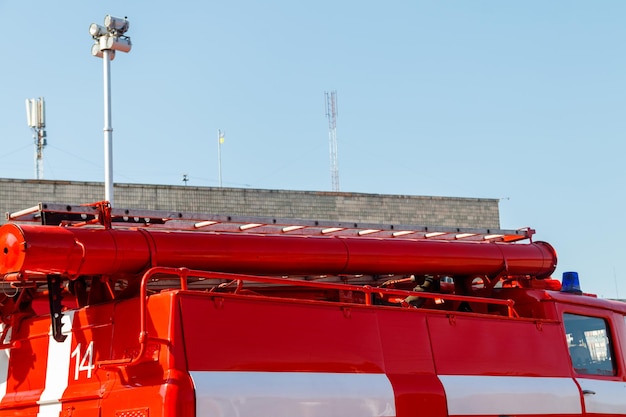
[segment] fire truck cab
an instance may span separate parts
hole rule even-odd
[[[9,222],[0,228],[1,259],[0,416],[115,417],[257,417],[580,416],[626,416],[626,303],[602,299],[582,292],[577,273],[565,273],[562,281],[551,278],[558,257],[548,243],[532,241],[534,230],[456,230],[395,224],[382,225],[116,209],[103,202],[84,206],[46,204],[8,215]]]

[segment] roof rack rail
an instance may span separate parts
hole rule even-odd
[[[442,240],[450,241],[454,240],[487,242],[514,242],[527,239],[531,240],[535,230],[530,228],[512,230],[480,228],[461,228],[396,224],[361,223],[357,222],[314,220],[249,216],[237,216],[188,212],[113,208],[106,202],[82,205],[72,205],[43,202],[28,209],[6,214],[6,220],[13,222],[37,222],[43,225],[57,225],[83,227],[98,226],[123,228],[128,227],[143,227],[182,230],[188,230],[266,234],[283,234],[345,236],[366,236],[376,238],[419,239]]]

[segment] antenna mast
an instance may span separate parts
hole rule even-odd
[[[326,104],[326,116],[329,122],[329,135],[330,157],[330,164],[332,187],[332,191],[339,191],[339,180],[338,157],[338,150],[336,130],[337,108],[337,92],[334,91],[329,92],[325,92]]]
[[[26,99],[27,122],[29,127],[32,129],[35,148],[35,179],[43,179],[43,150],[47,143],[45,128],[45,106],[43,96],[38,99]]]

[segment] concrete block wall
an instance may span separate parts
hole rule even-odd
[[[498,200],[493,199],[369,194],[360,193],[274,190],[131,184],[114,184],[115,207],[122,208],[181,211],[220,214],[260,216],[373,223],[410,224],[414,225],[496,229],[500,227]],[[95,182],[5,179],[0,179],[0,211],[13,212],[33,206],[40,202],[75,204],[92,203],[104,199],[104,184]]]

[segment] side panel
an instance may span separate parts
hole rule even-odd
[[[63,342],[67,343],[71,338],[71,348],[68,353],[67,384],[62,396],[64,413],[69,414],[73,417],[90,416],[100,416],[101,401],[110,387],[113,379],[108,370],[99,367],[97,362],[110,358],[114,304],[105,304],[103,305],[79,309],[74,312],[71,328],[73,333]],[[59,356],[52,356],[49,361],[63,361]],[[54,345],[59,343],[50,338],[50,345]]]
[[[234,297],[214,295],[181,294],[180,301],[187,359],[196,387],[198,413],[205,412],[204,403],[221,408],[230,403],[229,413],[252,414],[247,404],[256,404],[255,413],[279,416],[307,415],[384,416],[446,416],[443,388],[434,371],[425,317],[417,311],[392,307],[377,308],[283,300],[279,301],[253,297]],[[235,388],[233,393],[214,387],[222,384]],[[273,413],[280,404],[281,413]]]
[[[45,387],[46,381],[46,369],[49,335],[50,321],[31,321],[23,320],[18,329],[11,329],[11,339],[19,348],[10,349],[7,354],[1,356],[8,359],[6,366],[6,373],[0,376],[4,387],[4,394],[0,402],[0,415],[32,416],[37,414],[39,410],[38,402]],[[60,381],[65,385],[68,381]]]
[[[396,408],[398,416],[435,416],[446,415],[446,404],[443,386],[435,374],[435,370],[430,345],[426,316],[421,310],[413,309],[403,309],[395,307],[390,309],[380,309],[377,313],[377,317],[386,373],[392,384],[396,398]]]
[[[437,371],[438,375],[506,375],[556,377],[570,377],[569,359],[562,329],[559,323],[482,316],[458,313],[450,314],[428,315],[428,322]]]
[[[16,328],[10,330],[10,340],[14,343],[12,348],[0,351],[0,416],[47,416],[56,417],[71,409],[73,416],[97,416],[99,412],[99,402],[103,387],[102,380],[103,375],[98,373],[95,364],[102,351],[93,347],[106,350],[110,343],[110,329],[98,325],[96,318],[84,310],[65,310],[62,319],[62,332],[65,339],[61,342],[55,341],[52,335],[49,316],[22,320]],[[105,323],[110,323],[110,316],[105,314]]]
[[[138,363],[125,366],[105,368],[113,378],[102,403],[102,415],[124,417],[193,417],[193,389],[191,379],[187,373],[180,326],[174,326],[178,316],[178,304],[174,302],[176,292],[165,292],[160,294],[150,296],[147,303],[146,320],[147,342],[143,356]],[[119,303],[115,308],[111,359],[135,358],[139,354],[140,312],[138,298]]]
[[[173,324],[178,312],[178,304],[172,304],[173,294],[166,293],[149,297],[146,319],[148,338],[147,348],[138,364],[127,366],[123,361],[137,356],[139,349],[140,314],[138,299],[98,305],[63,312],[62,329],[65,340],[58,342],[52,337],[50,316],[45,315],[22,320],[10,332],[9,341],[14,344],[10,349],[0,350],[0,417],[91,417],[110,416],[127,417],[194,416],[193,388],[191,378],[187,372],[182,344],[181,328],[175,329]],[[118,360],[119,366],[102,366],[102,361]]]
[[[297,301],[271,300],[254,297],[203,296],[190,294],[181,297],[181,306],[186,352],[189,370],[234,371],[264,371],[384,373],[384,363],[376,314],[375,310]]]
[[[454,314],[428,315],[428,321],[437,371],[445,389],[449,414],[453,416],[470,415],[490,416],[513,415],[549,415],[570,416],[583,414],[580,392],[571,376],[567,351],[561,326],[555,322],[537,322],[526,320],[482,316],[458,313]]]

